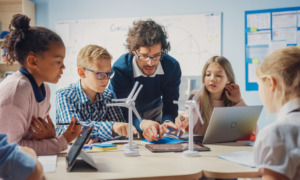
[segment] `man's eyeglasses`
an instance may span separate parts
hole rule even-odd
[[[150,60],[151,59],[154,61],[158,61],[162,60],[162,59],[164,55],[163,53],[158,55],[156,55],[152,57],[151,56],[139,55],[135,49],[135,53],[138,58],[138,60],[145,62]]]
[[[102,80],[108,77],[109,79],[113,78],[114,74],[114,73],[113,69],[111,72],[96,72],[90,69],[86,68],[84,68],[84,69],[94,73],[97,75],[96,78],[98,80]]]

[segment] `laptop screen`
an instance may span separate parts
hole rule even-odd
[[[68,163],[68,168],[71,168],[74,164],[77,157],[79,155],[82,148],[89,136],[93,128],[93,125],[92,127],[86,126],[84,126],[80,134],[71,147],[68,153],[66,158]]]
[[[235,141],[243,136],[250,135],[257,125],[257,121],[262,110],[263,106],[236,106],[234,107],[215,107],[211,116],[203,141],[204,144],[227,142]]]

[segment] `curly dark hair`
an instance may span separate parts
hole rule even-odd
[[[19,14],[15,14],[9,26],[10,33],[5,36],[3,44],[1,48],[4,48],[7,52],[3,54],[8,60],[9,64],[17,61],[23,66],[26,58],[30,52],[38,54],[42,53],[48,50],[50,41],[62,42],[62,39],[54,32],[46,28],[42,27],[29,27],[30,18],[25,15]]]
[[[161,43],[162,47],[162,51],[165,55],[169,50],[170,52],[170,44],[167,40],[167,34],[164,27],[158,24],[154,21],[151,19],[149,19],[145,21],[141,20],[133,22],[133,27],[129,30],[127,40],[126,39],[127,44],[125,44],[126,48],[128,49],[129,53],[138,49],[142,46],[150,47],[151,46],[156,44]]]

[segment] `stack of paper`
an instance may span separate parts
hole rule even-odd
[[[253,168],[255,168],[255,166],[253,158],[253,153],[249,151],[238,151],[240,152],[236,152],[225,154],[218,156],[219,158],[233,162],[239,164]]]
[[[117,145],[113,144],[93,144],[92,146],[92,150],[105,151],[109,150],[113,150],[117,149]]]
[[[38,159],[40,162],[42,164],[44,173],[47,173],[56,172],[56,171],[57,155],[54,155],[50,156],[38,156]]]

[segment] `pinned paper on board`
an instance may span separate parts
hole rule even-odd
[[[286,28],[282,29],[273,29],[273,31],[272,36],[273,34],[272,40],[273,40],[277,41],[280,40],[286,41],[286,44],[296,44],[297,42],[297,28]]]
[[[257,82],[256,71],[256,67],[257,69],[258,64],[248,64],[248,82],[255,83],[253,82]]]
[[[297,11],[297,17],[298,25],[296,26],[300,27],[300,20],[299,22],[300,16],[300,11]]]
[[[255,74],[256,68],[259,63],[262,62],[267,55],[279,49],[289,46],[293,46],[300,47],[300,7],[290,7],[292,8],[287,8],[269,9],[261,10],[245,11],[245,55],[246,71],[246,91],[258,90],[258,86],[257,81]]]
[[[248,45],[266,45],[270,42],[271,38],[271,31],[269,30],[265,31],[251,32],[247,33],[248,39],[247,37],[248,42]]]
[[[293,27],[297,27],[297,11],[287,11],[283,12],[273,12],[272,15],[272,28],[284,28]]]
[[[246,48],[246,51],[247,55],[248,55],[246,60],[247,62],[248,63],[252,63],[252,61],[252,59],[256,58],[261,59],[259,60],[263,60],[266,56],[268,53],[269,48],[268,45],[264,45],[266,46],[261,46],[257,47],[251,46],[250,48],[250,46]],[[247,59],[250,59],[251,59],[251,61],[248,61]]]
[[[297,37],[299,38],[297,40],[297,44],[300,45],[300,30],[297,31]],[[299,18],[300,19],[300,18]],[[299,21],[300,21],[300,20]]]
[[[278,49],[280,49],[286,47],[286,41],[271,41],[269,44],[269,48],[268,52],[269,54],[277,50]]]
[[[248,14],[247,17],[247,27],[255,27],[259,29],[269,29],[270,27],[270,13],[260,13],[258,14]]]

